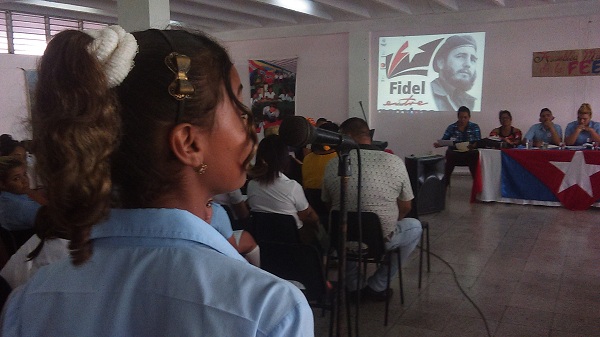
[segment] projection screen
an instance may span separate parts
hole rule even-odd
[[[485,39],[485,32],[411,36],[379,37],[378,93],[377,106],[378,113],[421,113],[441,111],[455,111],[462,105],[469,107],[473,111],[481,111],[481,105]]]

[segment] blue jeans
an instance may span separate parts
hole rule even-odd
[[[422,233],[422,227],[419,220],[412,218],[405,218],[397,222],[395,231],[389,241],[385,243],[386,250],[391,250],[400,247],[402,263],[406,261],[410,254],[416,247],[420,240]],[[387,287],[387,281],[388,265],[380,265],[373,275],[368,278],[367,285],[372,289],[376,291],[384,291]],[[356,262],[348,262],[346,266],[346,284],[348,290],[356,290],[362,287],[363,282],[358,287],[358,267]],[[395,254],[392,254],[390,261],[391,274],[392,279],[398,271],[398,262]]]

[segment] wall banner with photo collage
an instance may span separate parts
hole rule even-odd
[[[273,133],[277,133],[282,120],[286,116],[295,115],[295,101],[297,58],[288,58],[290,59],[268,60],[248,60],[250,78],[251,100],[250,104],[254,117],[254,121],[258,132],[267,135]]]

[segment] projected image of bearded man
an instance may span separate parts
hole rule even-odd
[[[476,99],[467,93],[473,86],[476,78],[477,52],[477,46],[475,41],[470,35],[456,35],[448,38],[440,48],[434,58],[433,65],[434,70],[439,73],[439,77],[431,82],[431,88],[435,102],[439,111],[456,111],[461,106],[465,106],[472,110]]]

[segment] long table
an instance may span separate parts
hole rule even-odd
[[[479,164],[474,178],[471,201],[498,202],[552,206],[565,206],[571,209],[585,209],[591,206],[600,207],[598,195],[600,195],[600,151],[585,150],[581,151],[559,150],[544,150],[506,149],[502,150],[488,149],[479,149]],[[563,182],[566,175],[572,176],[581,172],[573,172],[574,167],[578,171],[587,170],[579,180]],[[522,173],[518,167],[514,173],[514,158],[526,167]],[[514,193],[521,188],[524,192],[525,197],[519,197],[519,193]],[[594,193],[590,196],[584,192],[586,188]],[[580,187],[588,181],[590,186]],[[534,187],[529,188],[530,182]],[[572,171],[568,171],[570,165]],[[561,168],[567,172],[561,172]],[[593,200],[588,203],[587,199]]]

